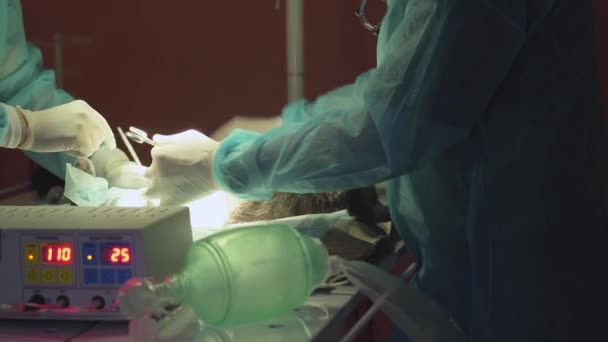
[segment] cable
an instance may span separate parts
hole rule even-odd
[[[398,289],[400,287],[397,287],[388,291],[380,298],[376,301],[353,327],[339,342],[351,342],[361,333],[368,323],[374,316],[381,307],[385,300],[392,294],[394,290]],[[402,274],[400,278],[404,279],[408,278],[414,274],[417,268],[417,263],[412,263]]]

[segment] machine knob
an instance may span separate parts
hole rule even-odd
[[[29,300],[28,302],[31,303],[43,305],[45,304],[45,300],[43,296],[39,294],[34,294]]]
[[[91,299],[91,304],[90,306],[94,309],[99,310],[103,309],[105,305],[105,301],[103,297],[99,296],[96,296]]]
[[[40,309],[41,308],[35,305],[31,305],[32,304],[44,305],[45,304],[45,300],[43,296],[39,294],[34,294],[36,295],[31,296],[28,302],[30,305],[25,305],[24,311],[35,311]]]
[[[55,304],[57,308],[66,308],[70,306],[70,301],[68,297],[64,295],[61,295],[57,297]]]

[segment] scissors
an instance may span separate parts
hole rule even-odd
[[[129,131],[124,134],[131,140],[140,144],[146,143],[150,145],[155,146],[157,145],[154,141],[149,138],[147,133],[144,131],[135,127],[130,126]]]

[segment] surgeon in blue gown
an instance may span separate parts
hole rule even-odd
[[[129,161],[126,155],[118,149],[111,128],[102,116],[82,100],[75,100],[67,93],[56,87],[54,73],[42,67],[41,51],[27,42],[24,31],[20,0],[0,0],[0,147],[22,149],[37,163],[60,178],[64,178],[66,163],[71,163],[75,157],[91,157],[98,176],[106,178],[111,186],[126,188],[140,188],[146,185],[142,168]],[[4,161],[1,166],[10,166],[10,162]]]
[[[607,339],[601,328],[606,305],[607,251],[607,152],[599,106],[593,46],[592,6],[590,0],[387,0],[387,11],[378,34],[377,67],[359,76],[355,82],[312,100],[293,103],[284,109],[282,126],[263,134],[237,130],[219,143],[194,130],[155,138],[159,145],[152,150],[153,163],[147,172],[150,184],[146,194],[166,204],[184,203],[220,189],[247,199],[268,199],[277,191],[301,193],[344,190],[387,181],[389,204],[394,224],[420,268],[411,284],[446,308],[470,341],[582,341]]]

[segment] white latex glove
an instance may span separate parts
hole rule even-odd
[[[104,178],[108,181],[109,186],[124,189],[139,189],[147,187],[148,183],[144,175],[146,168],[136,164],[128,159],[127,155],[118,148],[112,150],[103,146],[90,158],[95,168],[96,176]]]
[[[79,157],[86,157],[91,155],[104,143],[108,148],[113,149],[117,146],[112,130],[104,118],[84,101],[76,100],[66,104],[39,111],[31,111],[18,108],[14,108],[23,118],[25,122],[25,130],[24,143],[18,147],[23,150],[38,152],[64,152]]]
[[[207,195],[219,189],[213,174],[213,159],[219,144],[214,140],[195,130],[189,130],[178,134],[166,136],[162,135],[154,135],[153,140],[158,144],[150,151],[153,159],[151,166],[147,170],[145,174],[150,184],[144,195],[152,200],[159,199],[161,206],[168,205],[182,205]]]

